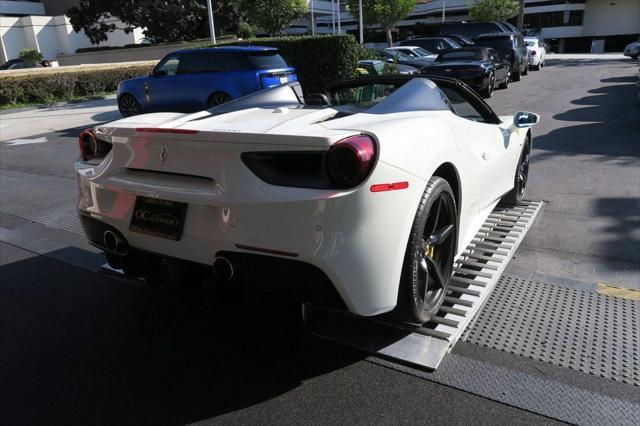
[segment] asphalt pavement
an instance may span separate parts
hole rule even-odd
[[[297,306],[278,298],[244,296],[233,299],[212,289],[186,291],[138,286],[95,271],[104,260],[98,251],[89,247],[81,236],[50,223],[43,225],[33,207],[20,213],[5,211],[16,183],[24,182],[25,188],[59,188],[74,192],[73,163],[77,155],[77,135],[80,128],[117,118],[114,99],[89,103],[4,113],[0,117],[0,365],[0,422],[7,424],[67,423],[90,424],[278,423],[400,423],[544,424],[556,421],[480,392],[470,392],[370,361],[364,353],[311,337],[296,327]],[[542,122],[535,128],[530,187],[526,198],[547,200],[545,208],[508,267],[508,274],[571,284],[584,289],[600,281],[630,288],[640,288],[640,142],[640,103],[637,98],[637,63],[599,59],[550,61],[546,68],[497,93],[489,102],[501,115],[527,109],[542,115]],[[553,377],[568,384],[621,399],[638,399],[631,388],[517,356],[462,341],[453,351],[456,355],[535,375]]]

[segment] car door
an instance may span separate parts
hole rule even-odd
[[[201,51],[194,51],[186,52],[181,55],[181,61],[178,69],[178,73],[181,78],[181,86],[183,100],[182,104],[185,111],[196,111],[205,109],[209,94],[216,90],[211,90],[212,85],[216,83],[216,65],[219,55],[206,48]]]
[[[148,106],[147,110],[155,112],[164,111],[185,111],[186,98],[183,95],[183,88],[185,75],[179,73],[182,60],[181,55],[177,53],[168,55],[155,67],[150,77],[145,80],[143,89],[144,97],[143,102]]]
[[[460,86],[440,87],[451,104],[452,111],[459,119],[459,125],[466,143],[460,147],[465,157],[469,158],[470,163],[480,168],[480,192],[477,197],[480,210],[495,202],[513,187],[515,169],[513,160],[514,152],[519,149],[510,137],[510,133],[499,126],[499,120],[495,114],[472,90]]]
[[[501,59],[498,53],[495,50],[491,49],[488,52],[488,57],[492,62],[495,70],[496,82],[502,82],[506,80],[507,75],[509,71],[509,67],[507,63]]]

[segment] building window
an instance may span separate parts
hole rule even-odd
[[[523,24],[526,29],[567,26],[581,26],[583,21],[583,10],[578,10],[576,11],[569,11],[567,20],[565,23],[565,11],[560,11],[536,13],[531,13],[525,14]]]

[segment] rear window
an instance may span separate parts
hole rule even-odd
[[[452,61],[461,60],[477,60],[482,59],[482,55],[480,51],[476,52],[470,51],[453,51],[451,52],[442,53],[438,56],[437,61],[440,62]]]
[[[281,68],[285,68],[289,67],[289,66],[279,53],[270,51],[272,52],[266,51],[268,52],[252,52],[248,57],[254,69],[262,70],[266,69]]]
[[[512,49],[513,45],[512,41],[510,37],[488,37],[486,38],[480,38],[476,40],[476,45],[483,46],[491,47],[499,50]]]

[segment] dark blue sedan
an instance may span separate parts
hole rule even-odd
[[[166,111],[175,112],[187,112],[203,110],[253,92],[297,80],[295,68],[290,67],[275,48],[254,46],[255,47],[224,47],[183,50],[168,54],[156,65],[149,76],[131,79],[121,82],[118,87],[118,104],[121,115],[125,117],[141,113]]]

